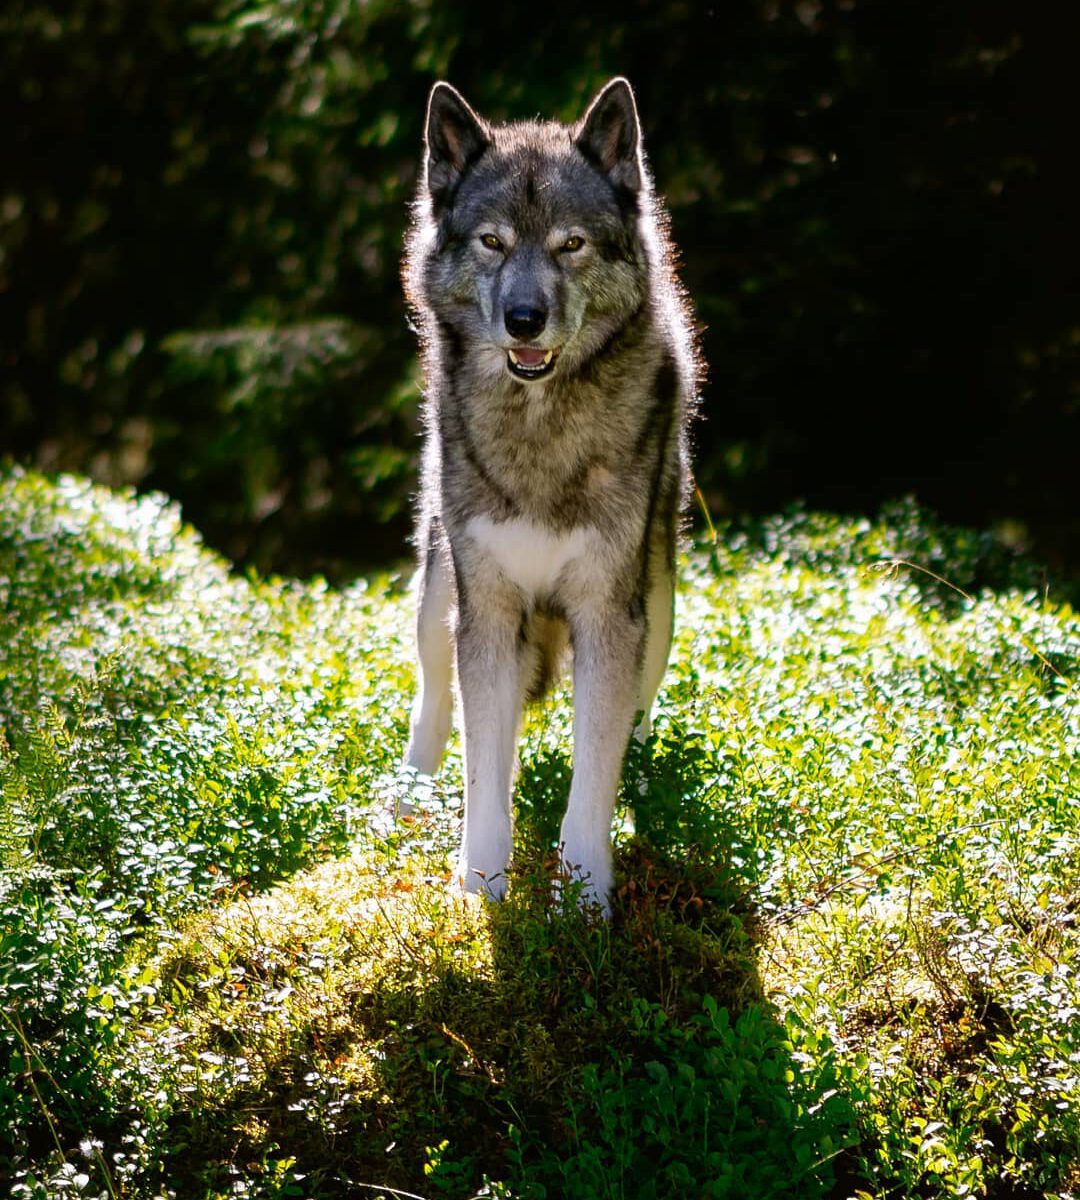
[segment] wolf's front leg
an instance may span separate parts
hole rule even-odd
[[[522,618],[520,608],[507,597],[485,596],[478,605],[467,595],[460,598],[457,636],[458,676],[461,695],[465,746],[465,815],[463,841],[458,873],[465,890],[502,898],[506,888],[506,874],[512,847],[511,793],[518,727],[523,701],[523,664],[519,633]]]
[[[566,871],[585,880],[583,897],[600,905],[605,915],[609,915],[612,880],[611,820],[625,752],[637,702],[645,625],[644,615],[623,605],[612,605],[573,624],[574,670],[574,766],[568,807],[561,829],[562,860]]]

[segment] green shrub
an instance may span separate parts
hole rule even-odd
[[[447,860],[459,830],[460,758],[455,747],[415,817],[391,829],[378,815],[392,799],[411,686],[408,601],[391,581],[346,589],[233,576],[166,503],[11,471],[0,479],[0,1019],[0,1178],[15,1195],[331,1197],[396,1186],[431,1198],[724,1195],[1075,1197],[1080,1183],[1080,1056],[1077,940],[1080,620],[1032,588],[1035,572],[981,535],[944,528],[909,504],[872,523],[800,512],[722,533],[685,561],[673,656],[648,747],[632,751],[617,822],[618,895],[610,927],[553,905],[547,872],[571,766],[568,693],[529,714],[522,741],[515,871],[508,902],[492,908],[463,904],[446,889]]]
[[[15,470],[0,479],[0,796],[4,1020],[0,1037],[15,1058],[0,1085],[0,1122],[21,1141],[6,1152],[17,1160],[52,1143],[37,1091],[78,1131],[111,1106],[100,1090],[98,1057],[120,1026],[119,1011],[131,1002],[121,963],[132,938],[169,927],[181,914],[238,891],[261,888],[351,841],[367,806],[365,780],[391,755],[402,717],[404,680],[385,659],[383,674],[352,668],[371,650],[369,614],[384,603],[376,588],[331,595],[324,586],[236,579],[160,497],[117,496],[69,478],[54,483]],[[378,651],[394,655],[404,628],[404,615],[387,606]]]

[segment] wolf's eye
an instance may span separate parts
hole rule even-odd
[[[585,243],[585,239],[577,235],[569,236],[559,249],[563,252],[573,253],[581,249]]]
[[[498,237],[489,233],[481,235],[479,240],[484,247],[491,250],[503,250],[503,244]]]

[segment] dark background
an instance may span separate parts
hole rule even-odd
[[[607,76],[624,72],[635,85],[657,183],[667,197],[687,283],[702,323],[709,374],[697,435],[697,474],[714,516],[771,511],[801,498],[812,506],[862,513],[909,492],[951,521],[996,529],[1076,579],[1080,563],[1077,455],[1080,418],[1080,312],[1078,305],[1076,19],[1035,5],[904,0],[738,0],[710,5],[625,3],[609,13],[555,0],[542,6],[326,0],[71,0],[7,5],[0,22],[0,456],[166,492],[182,501],[185,515],[237,563],[338,579],[403,555],[416,462],[418,379],[397,274],[428,86],[446,76],[489,118],[550,115],[572,120]]]

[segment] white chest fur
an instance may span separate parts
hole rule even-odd
[[[493,558],[503,573],[527,594],[533,595],[554,589],[566,572],[576,564],[582,564],[596,549],[596,532],[586,527],[577,527],[564,533],[556,533],[521,518],[497,523],[485,514],[468,519],[466,533]]]

